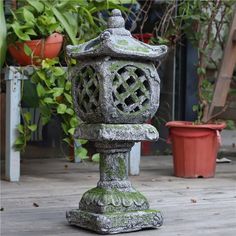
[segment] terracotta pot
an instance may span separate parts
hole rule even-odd
[[[44,40],[45,39],[34,40],[23,42],[18,42],[9,45],[8,49],[12,57],[16,60],[18,64],[23,66],[28,65],[32,65],[32,64],[36,65],[40,64],[40,61],[46,58],[52,58],[57,57],[60,52],[62,46],[63,40],[63,36],[58,33],[54,33],[48,37]],[[24,44],[26,44],[31,50],[33,55],[31,56],[26,55],[24,51]]]
[[[220,136],[220,131],[226,126],[225,123],[215,124],[194,125],[192,122],[176,121],[171,121],[166,124],[167,127],[169,127],[169,139],[172,144],[173,159],[174,169],[174,175],[178,177],[194,178],[205,177],[213,177],[215,174],[216,161],[217,153],[221,143]]]

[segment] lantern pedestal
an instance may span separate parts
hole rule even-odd
[[[99,214],[82,211],[78,209],[79,210],[73,210],[67,213],[67,218],[70,224],[74,225],[91,230],[95,231],[101,234],[113,234],[117,233],[126,232],[136,231],[147,228],[156,228],[162,226],[162,217],[159,211],[155,210],[147,210],[131,212],[117,212],[105,214]]]
[[[77,131],[77,135],[81,138],[95,141],[96,150],[100,153],[100,178],[96,188],[87,191],[83,196],[79,204],[79,209],[67,212],[67,219],[70,224],[75,225],[104,234],[110,234],[123,232],[136,231],[145,228],[156,228],[161,226],[163,221],[162,217],[159,211],[155,210],[150,210],[147,199],[139,192],[133,188],[128,178],[128,168],[127,168],[129,152],[135,141],[150,140],[158,140],[158,132],[154,127],[148,124],[82,124]]]

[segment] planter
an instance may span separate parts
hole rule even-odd
[[[60,52],[62,45],[63,41],[63,37],[61,34],[57,33],[53,33],[53,34],[46,38],[47,39],[42,39],[34,40],[23,42],[17,42],[14,44],[10,44],[8,48],[9,51],[11,55],[16,61],[19,65],[23,66],[28,65],[32,65],[32,64],[36,65],[40,64],[40,61],[46,58],[52,58],[57,57]],[[32,52],[31,56],[26,55],[24,51],[24,46],[25,44],[30,48]]]
[[[220,144],[220,131],[226,127],[224,123],[217,124],[213,124],[195,125],[191,122],[175,121],[171,121],[166,124],[167,127],[169,127],[169,139],[172,144],[173,159],[174,167],[174,175],[178,177],[194,178],[207,177],[213,177],[215,173],[216,161],[217,154]]]

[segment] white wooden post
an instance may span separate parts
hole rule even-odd
[[[6,179],[10,181],[19,181],[20,175],[20,152],[14,149],[14,142],[17,136],[17,126],[20,122],[20,111],[21,89],[21,82],[20,78],[22,77],[15,67],[8,67],[5,72],[6,88],[6,140],[5,173]]]
[[[140,164],[141,148],[141,142],[136,142],[134,146],[132,148],[130,152],[129,163],[129,174],[132,175],[139,175],[140,171]]]

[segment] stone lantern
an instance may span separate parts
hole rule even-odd
[[[146,228],[156,228],[161,226],[163,221],[160,211],[149,209],[149,204],[146,198],[132,186],[128,178],[127,164],[130,150],[135,142],[145,140],[154,141],[158,140],[158,133],[154,126],[143,123],[154,115],[159,105],[160,80],[153,62],[161,59],[167,51],[167,46],[151,46],[134,39],[124,27],[124,20],[119,10],[115,9],[108,21],[108,28],[98,37],[81,45],[73,46],[67,46],[67,52],[70,57],[77,60],[77,65],[70,70],[70,77],[73,84],[72,88],[75,110],[78,116],[85,122],[78,127],[76,134],[79,138],[94,141],[96,149],[100,154],[100,178],[96,187],[84,193],[79,204],[79,209],[72,210],[67,212],[67,218],[70,224],[95,231],[102,234],[109,234],[134,231]]]

